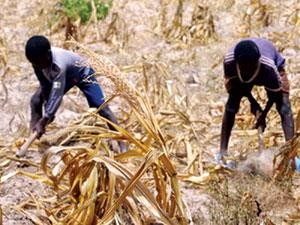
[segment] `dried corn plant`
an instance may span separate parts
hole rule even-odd
[[[152,59],[145,59],[143,62],[123,68],[126,72],[138,72],[144,74],[137,83],[137,87],[140,87],[147,96],[151,96],[151,107],[166,138],[166,142],[170,150],[170,155],[176,164],[178,169],[178,177],[183,181],[202,186],[207,185],[210,181],[215,179],[215,175],[221,173],[229,173],[225,169],[212,163],[207,161],[207,158],[213,158],[211,150],[207,148],[215,135],[210,129],[211,124],[213,120],[209,114],[203,114],[199,117],[194,117],[193,107],[205,108],[210,107],[208,111],[219,110],[220,107],[204,97],[205,94],[201,95],[203,100],[201,104],[196,103],[192,100],[195,98],[189,89],[189,85],[179,78],[170,73],[167,65]],[[131,130],[137,129],[133,123]]]
[[[119,48],[123,48],[128,44],[129,38],[129,34],[126,22],[119,16],[118,12],[113,12],[111,18],[111,20],[106,31],[105,32],[103,39],[106,43],[113,43],[111,44],[121,47]]]
[[[164,34],[167,30],[163,30],[168,26],[167,16],[168,18],[168,5],[170,4],[170,0],[160,0],[160,10],[158,23],[156,29],[159,31],[163,31]]]
[[[210,124],[209,120],[199,119],[192,117],[192,109],[189,108],[192,95],[191,97],[185,83],[179,79],[174,79],[174,75],[171,75],[167,66],[161,63],[153,61],[144,61],[143,63],[131,68],[140,71],[143,75],[137,84],[137,87],[144,87],[143,91],[147,96],[151,96],[151,107],[155,115],[158,119],[159,125],[166,136],[166,142],[169,147],[171,155],[178,164],[180,168],[180,172],[186,176],[191,175],[197,176],[204,174],[203,161],[203,154],[207,154],[205,145],[206,146],[210,139],[210,135],[201,135],[200,133],[208,129]]]
[[[5,65],[6,66],[8,58],[6,45],[5,40],[5,39],[0,37],[0,64],[2,69]]]
[[[206,44],[210,40],[214,40],[217,38],[215,29],[215,25],[214,18],[208,6],[198,4],[198,5],[194,10],[192,18],[192,23],[190,27],[189,26],[189,31],[192,39],[196,40],[202,44]]]
[[[178,0],[177,8],[173,18],[171,26],[167,26],[166,17],[166,11],[167,3],[162,0],[161,7],[161,28],[163,29],[163,33],[167,40],[171,42],[178,41],[182,41],[185,43],[191,44],[195,41],[201,44],[207,44],[211,40],[215,40],[217,36],[216,35],[214,18],[210,9],[209,4],[193,2],[193,11],[191,21],[189,25],[183,25],[184,0]]]
[[[289,179],[293,173],[295,168],[294,161],[293,161],[295,156],[299,155],[300,150],[300,140],[299,136],[300,124],[300,111],[298,111],[296,122],[296,132],[295,136],[280,148],[280,152],[275,156],[274,161],[275,170],[274,173],[274,179],[277,180]]]
[[[168,6],[168,1],[162,1],[161,4],[161,25],[162,23],[161,28],[164,29],[163,32],[164,36],[168,38],[171,38],[176,39],[181,37],[184,32],[184,29],[182,25],[183,7],[183,1],[185,0],[178,0],[177,3],[178,4],[173,18],[172,23],[170,27],[164,26],[167,24],[166,17],[167,11],[166,7]]]
[[[288,7],[288,10],[284,13],[287,13],[288,17],[287,18],[287,23],[294,26],[299,26],[300,22],[300,2],[298,1],[296,1],[292,6]]]
[[[229,10],[233,7],[236,2],[236,0],[227,0],[223,1],[217,1],[213,3],[216,4],[217,9],[222,10]]]
[[[276,30],[268,33],[268,37],[278,47],[280,51],[284,51],[285,49],[290,48],[298,49],[299,47],[299,42],[300,28],[299,23],[300,25],[300,15],[299,10],[300,12],[300,7],[299,3],[295,3],[290,6],[285,6],[284,15],[283,13],[282,17],[284,21],[283,26],[284,26],[282,30],[280,31]]]
[[[188,224],[185,206],[182,201],[175,168],[169,158],[169,149],[156,117],[153,112],[148,99],[128,84],[123,78],[121,71],[107,59],[94,53],[81,45],[77,44],[89,58],[91,64],[99,74],[105,74],[114,84],[116,91],[116,95],[120,96],[128,102],[134,114],[135,121],[133,123],[138,124],[144,135],[142,139],[135,133],[113,124],[118,132],[109,131],[102,126],[100,121],[110,122],[93,112],[74,122],[64,131],[51,140],[58,140],[57,146],[52,146],[44,155],[41,163],[43,171],[46,175],[37,175],[24,172],[19,173],[45,182],[57,193],[50,202],[39,199],[38,203],[34,199],[16,208],[34,220],[38,224],[110,224],[114,222],[118,224],[150,224],[154,222],[161,222],[165,224]],[[126,141],[130,147],[129,151],[121,154],[113,155],[106,143],[107,139]],[[37,210],[34,214],[24,209],[33,204]]]
[[[273,8],[271,4],[268,4],[264,3],[260,0],[251,0],[243,12],[242,10],[240,21],[237,26],[237,31],[240,37],[248,37],[252,35],[254,30],[259,30],[260,28],[267,27],[271,23],[272,11]]]
[[[3,94],[3,97],[1,93],[0,101],[0,105],[3,107],[7,102],[8,98],[8,90],[4,81],[6,75],[9,69],[7,65],[8,61],[8,51],[6,45],[5,38],[1,38],[0,36],[0,81],[2,88],[0,89]]]
[[[35,10],[39,13],[37,13],[28,18],[29,22],[28,24],[29,28],[37,33],[44,32],[45,32],[45,28],[47,29],[47,33],[50,35],[60,32],[63,27],[64,27],[66,21],[63,19],[62,14],[61,8],[57,0],[54,1],[44,1],[39,4],[37,9]]]

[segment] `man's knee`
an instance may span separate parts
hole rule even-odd
[[[236,114],[238,112],[239,108],[240,107],[234,107],[227,104],[226,103],[225,112],[231,114]]]
[[[231,96],[230,95],[226,104],[225,109],[226,112],[236,114],[238,111],[240,106],[240,102],[241,98],[236,98]]]
[[[90,108],[97,108],[105,102],[103,93],[100,87],[97,83],[87,83],[83,82],[78,86],[80,89],[84,94],[88,102]],[[96,79],[92,77],[89,79],[92,79],[96,81]]]
[[[282,104],[278,104],[276,108],[280,115],[287,115],[292,114],[292,112],[290,104],[285,102],[280,103]]]
[[[280,115],[283,115],[292,114],[291,106],[290,103],[288,94],[283,94],[280,100],[276,102],[276,108]]]

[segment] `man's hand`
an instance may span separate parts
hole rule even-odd
[[[257,130],[260,126],[262,129],[262,131],[263,133],[266,127],[266,117],[274,102],[272,99],[269,99],[264,110],[263,111],[259,111],[256,115],[257,120],[255,126],[255,127]]]
[[[41,87],[38,88],[38,89],[31,98],[30,104],[31,110],[31,116],[30,125],[30,129],[33,130],[35,126],[42,117],[43,114],[42,109],[44,101]]]
[[[262,113],[262,111],[263,111],[261,107],[251,93],[250,92],[247,96],[248,99],[250,103],[250,107],[251,113],[255,116],[257,116],[258,113]]]
[[[32,116],[30,122],[30,130],[34,130],[35,126],[42,117],[39,115],[34,115],[36,116]]]
[[[48,124],[49,120],[48,118],[44,117],[42,118],[34,125],[33,130],[34,131],[38,132],[37,133],[37,138],[40,138],[45,132],[46,125]]]

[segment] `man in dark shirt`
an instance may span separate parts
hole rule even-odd
[[[49,40],[45,36],[33,36],[26,42],[25,53],[27,58],[31,63],[38,80],[39,80],[40,86],[31,99],[31,117],[30,126],[33,131],[37,132],[38,138],[44,134],[46,125],[54,119],[55,114],[61,103],[65,93],[69,91],[72,87],[77,86],[84,94],[90,107],[99,108],[104,102],[104,95],[94,75],[95,71],[90,67],[87,64],[83,58],[73,52],[59,48],[51,47]],[[109,106],[105,106],[99,113],[99,114],[116,124],[118,123]],[[120,149],[123,153],[126,149],[124,142],[119,142]],[[108,125],[110,129],[115,130],[114,127],[109,124]],[[44,104],[44,114],[42,109]]]
[[[265,121],[267,110],[262,110],[259,105],[251,95],[251,91],[254,85],[264,86],[268,97],[268,103],[271,107],[274,102],[276,105],[276,109],[280,115],[285,138],[286,141],[290,139],[294,136],[294,124],[292,112],[289,99],[289,82],[284,67],[285,60],[278,52],[270,41],[259,38],[250,38],[241,41],[228,52],[225,57],[224,62],[225,86],[229,95],[226,105],[222,123],[221,134],[220,152],[216,156],[217,161],[224,162],[223,157],[227,155],[228,147],[228,143],[235,120],[235,116],[239,109],[240,102],[242,97],[246,97],[250,100],[251,111],[255,116],[260,115],[257,120],[256,128],[260,127],[265,128]]]

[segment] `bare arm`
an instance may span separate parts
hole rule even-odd
[[[64,94],[65,84],[65,77],[63,73],[59,73],[56,78],[53,80],[49,96],[47,100],[47,102],[45,106],[45,112],[43,116],[37,121],[33,128],[33,130],[37,132],[37,136],[38,138],[42,136],[44,134],[46,126],[53,120],[56,112],[61,103]]]
[[[31,112],[30,128],[32,131],[37,122],[41,119],[43,115],[42,114],[42,109],[44,101],[42,94],[41,88],[40,86],[36,92],[35,92],[31,98],[30,104]]]

